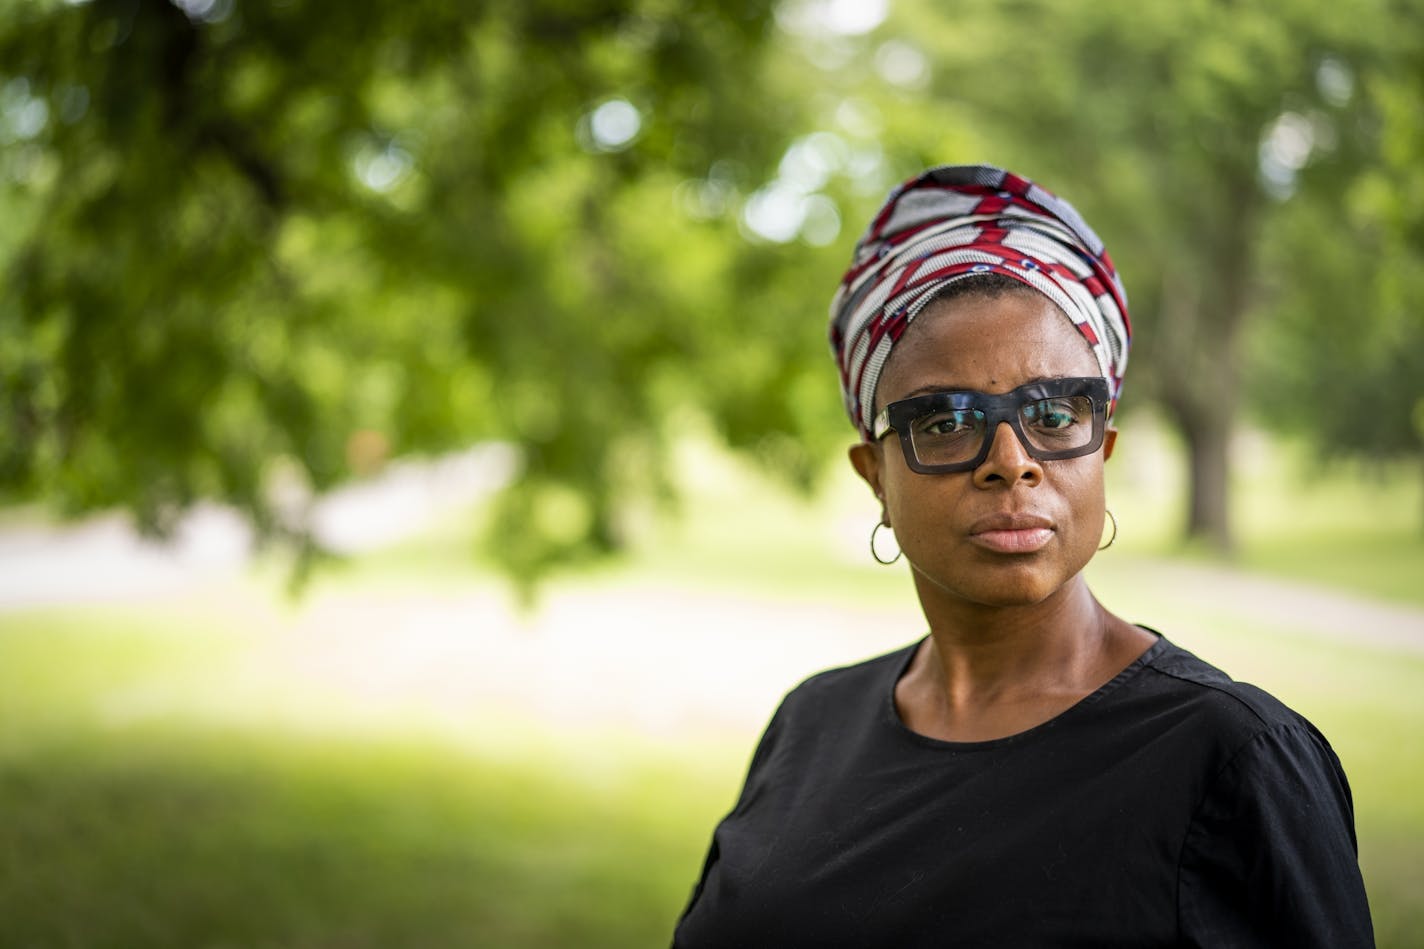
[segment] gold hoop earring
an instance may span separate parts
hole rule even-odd
[[[1097,548],[1099,551],[1105,550],[1112,546],[1116,539],[1118,532],[1118,525],[1116,519],[1111,510],[1105,507],[1105,512],[1112,525],[1112,533],[1106,544],[1102,544]]]
[[[879,553],[876,546],[876,538],[879,530],[883,527],[888,527],[889,525],[882,521],[876,523],[870,535],[870,548],[873,558],[879,563],[883,565],[890,565],[896,562],[901,556],[903,552],[899,547],[897,542],[897,549],[895,555],[888,560],[883,558]]]

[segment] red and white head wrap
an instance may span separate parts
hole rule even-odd
[[[978,274],[995,273],[1020,281],[1051,299],[1087,340],[1110,387],[1110,416],[1120,394],[1131,334],[1125,292],[1103,244],[1070,204],[1026,179],[992,166],[940,166],[926,171],[894,189],[854,249],[853,260],[831,304],[830,341],[840,369],[843,398],[852,421],[869,440],[877,383],[893,347],[919,312],[949,283]]]

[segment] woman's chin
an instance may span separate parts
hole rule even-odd
[[[1017,565],[1003,565],[991,570],[975,570],[971,576],[962,572],[952,576],[939,576],[912,564],[922,601],[927,594],[940,598],[945,597],[984,607],[999,608],[1026,607],[1038,605],[1070,586],[1077,574],[1064,577],[1044,565],[1025,562]]]

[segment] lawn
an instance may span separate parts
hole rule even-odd
[[[468,549],[468,532],[447,529],[320,576],[302,603],[284,603],[268,573],[131,605],[67,606],[0,614],[0,945],[34,947],[282,947],[627,947],[664,945],[697,871],[714,821],[733,799],[753,738],[775,695],[758,694],[740,716],[670,731],[649,720],[510,701],[547,652],[522,667],[452,637],[427,639],[400,618],[476,590],[475,606],[507,600],[489,576],[450,552]],[[1277,695],[1312,719],[1334,743],[1355,787],[1361,855],[1382,948],[1424,947],[1424,799],[1416,791],[1424,782],[1424,650],[1391,648],[1289,611],[1305,588],[1269,583],[1232,591],[1203,584],[1200,561],[1174,562],[1169,540],[1140,527],[1163,519],[1153,481],[1134,474],[1118,486],[1125,536],[1091,567],[1093,586],[1105,602]],[[636,617],[650,593],[701,604],[708,591],[734,591],[743,614],[789,615],[812,608],[885,619],[887,647],[918,635],[904,572],[865,564],[863,530],[871,521],[857,485],[840,482],[815,500],[789,500],[746,473],[704,458],[688,518],[650,533],[636,554],[552,587],[546,607],[602,636],[593,612],[624,601]],[[1424,563],[1417,536],[1372,512],[1407,495],[1408,487],[1339,481],[1295,485],[1297,518],[1286,498],[1258,502],[1251,517],[1272,525],[1269,544],[1247,537],[1245,564],[1274,577],[1339,580],[1335,587],[1401,604],[1422,600],[1400,571]],[[488,611],[511,651],[556,643],[549,630],[502,609]],[[648,679],[706,662],[657,651]],[[1384,579],[1351,580],[1357,559],[1376,564]],[[574,678],[540,694],[580,696]],[[636,674],[607,691],[638,688]]]
[[[608,730],[566,742],[515,716],[490,714],[477,724],[473,739],[403,727],[359,735],[312,714],[260,708],[261,695],[232,674],[249,646],[235,629],[208,629],[196,644],[180,610],[123,610],[11,613],[0,624],[0,945],[33,947],[623,947],[662,944],[692,880],[711,820],[734,791],[735,753],[713,741],[706,759],[640,743]]]
[[[344,727],[340,708],[304,708],[294,681],[257,687],[242,671],[250,639],[231,628],[210,628],[196,639],[185,611],[147,608],[34,611],[0,618],[0,869],[0,909],[9,945],[40,947],[656,946],[663,943],[695,873],[713,822],[734,795],[752,733],[699,733],[687,744],[613,728],[552,729],[515,711],[479,710],[456,730],[393,721],[389,728]],[[1383,947],[1423,946],[1424,912],[1416,897],[1424,883],[1424,803],[1414,791],[1424,779],[1424,761],[1410,737],[1424,731],[1424,658],[1295,637],[1273,628],[1222,627],[1219,633],[1178,636],[1185,644],[1276,692],[1312,718],[1332,738],[1354,782],[1363,862]]]

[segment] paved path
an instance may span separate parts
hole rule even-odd
[[[1313,636],[1362,643],[1424,655],[1424,608],[1398,604],[1347,592],[1235,570],[1225,566],[1162,560],[1137,560],[1124,567],[1134,582],[1145,585],[1144,595],[1170,606],[1174,602],[1199,607],[1203,600],[1217,605],[1222,612],[1266,626]]]

